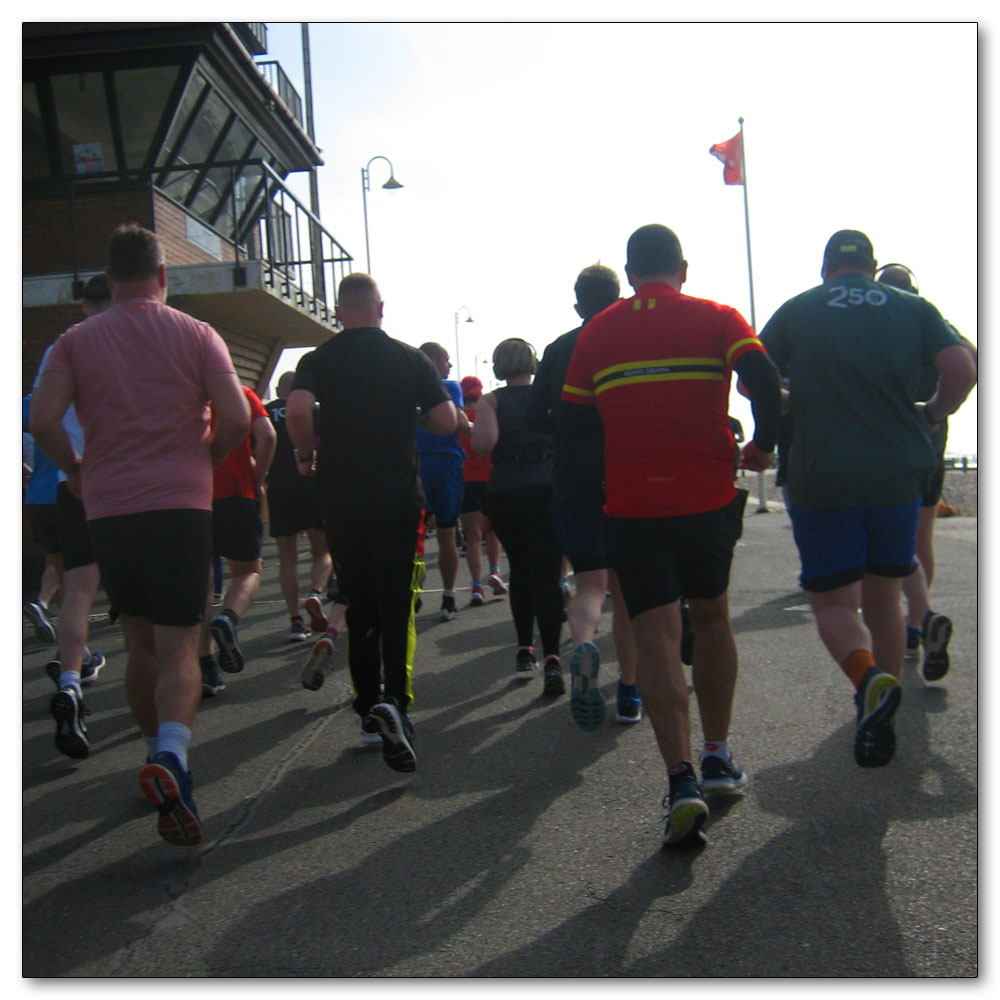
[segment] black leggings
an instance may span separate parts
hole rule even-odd
[[[543,656],[557,656],[559,652],[560,632],[564,614],[560,581],[562,554],[555,532],[552,514],[552,486],[534,486],[488,494],[484,502],[483,509],[507,555],[509,567],[510,602],[519,646],[533,647],[534,623],[537,619]]]

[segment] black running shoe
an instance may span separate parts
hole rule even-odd
[[[893,718],[901,700],[902,690],[896,678],[872,666],[866,673],[862,685],[855,695],[855,703],[857,707],[857,726],[854,748],[855,759],[859,766],[868,767],[884,766],[892,759],[896,746]]]
[[[730,757],[728,761],[716,755],[702,756],[701,765],[701,787],[704,795],[717,794],[731,794],[740,791],[747,782],[747,775],[739,765]]]
[[[83,759],[89,755],[89,741],[84,718],[88,713],[84,705],[82,697],[75,688],[69,687],[56,692],[51,698],[50,709],[58,727],[55,736],[55,747],[65,755],[75,759]]]
[[[952,621],[943,614],[931,613],[927,619],[924,630],[924,640],[925,654],[921,670],[921,674],[924,680],[929,682],[939,680],[947,674],[950,668],[948,648],[953,629]]]
[[[412,746],[414,735],[413,727],[407,715],[399,710],[393,702],[383,702],[373,706],[369,714],[378,726],[383,745],[383,758],[386,764],[395,771],[408,773],[416,771],[416,756]]]
[[[228,615],[220,614],[211,622],[210,632],[217,645],[219,666],[227,673],[237,673],[243,670],[245,663],[243,655],[238,644],[236,628]]]
[[[566,689],[559,659],[553,655],[545,660],[543,671],[543,692],[548,695],[558,696],[564,694]]]
[[[516,671],[526,678],[538,670],[538,663],[532,648],[522,647],[517,650],[516,665]]]
[[[663,803],[668,810],[663,843],[665,847],[676,847],[693,846],[704,842],[702,828],[710,812],[692,768],[688,765],[687,773],[670,781],[670,790]]]
[[[213,661],[211,666],[202,665],[202,700],[213,698],[218,694],[224,690],[226,686],[223,675],[218,666]]]

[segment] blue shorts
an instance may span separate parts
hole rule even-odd
[[[428,516],[433,514],[438,526],[446,528],[456,525],[461,507],[464,485],[463,461],[461,457],[451,454],[426,452],[419,455],[420,476],[425,496],[425,509]]]
[[[906,503],[884,507],[819,508],[792,505],[788,508],[801,561],[800,583],[805,591],[825,592],[859,581],[867,574],[888,577],[906,577],[915,570],[916,531],[921,501],[918,497]]]
[[[571,562],[574,572],[584,572],[605,569],[609,566],[605,535],[607,518],[603,511],[605,496],[603,488],[598,486],[588,490],[557,490],[553,492],[552,507],[556,532],[562,552]]]

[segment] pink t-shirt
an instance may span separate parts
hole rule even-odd
[[[51,347],[45,371],[68,375],[73,381],[73,398],[86,441],[81,473],[84,505],[89,519],[167,509],[212,509],[213,478],[210,451],[209,399],[205,386],[206,376],[235,371],[227,346],[210,325],[150,298],[125,300],[67,330]]]

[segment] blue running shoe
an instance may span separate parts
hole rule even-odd
[[[242,671],[245,663],[243,655],[238,645],[236,629],[228,615],[220,614],[210,623],[210,632],[217,645],[219,666],[227,673],[237,673]]]
[[[210,667],[203,663],[201,668],[202,676],[202,692],[201,696],[202,700],[213,698],[220,693],[225,690],[226,686],[223,675],[217,665],[213,661]]]
[[[944,677],[950,669],[948,646],[953,630],[952,621],[945,615],[931,612],[926,619],[923,635],[925,655],[921,670],[921,675],[925,681],[937,681]]]
[[[55,737],[56,748],[66,756],[76,759],[86,758],[89,753],[89,741],[84,718],[88,713],[84,705],[82,697],[74,687],[67,687],[55,693],[50,700],[50,709],[57,726]]]
[[[717,794],[730,794],[739,792],[747,782],[747,775],[737,763],[730,757],[728,761],[716,755],[708,755],[701,758],[701,787],[704,795]]]
[[[162,751],[153,755],[152,759],[139,771],[139,786],[146,799],[159,811],[158,833],[166,842],[176,846],[192,846],[201,842],[202,836],[200,821],[192,796],[192,774],[183,770],[177,757],[171,753]]]
[[[677,847],[692,846],[703,843],[705,838],[702,829],[709,813],[708,807],[692,768],[689,764],[686,774],[670,780],[670,790],[663,803],[668,812],[663,842],[665,847]]]
[[[570,658],[571,682],[572,686],[570,704],[572,717],[579,727],[589,732],[598,729],[604,721],[606,710],[603,697],[597,686],[600,666],[600,657],[598,649],[593,643],[583,642],[575,647]]]
[[[896,678],[872,666],[865,674],[862,685],[855,695],[855,703],[857,707],[857,727],[854,746],[855,761],[859,766],[868,767],[884,766],[892,759],[896,746],[893,718],[901,700],[902,690]]]
[[[94,682],[106,662],[106,658],[98,652],[91,650],[90,659],[82,665],[80,673],[80,685],[88,685]],[[44,669],[56,688],[60,688],[60,677],[63,668],[60,660],[56,658],[47,662]]]
[[[396,771],[408,773],[416,771],[416,756],[412,746],[414,735],[413,727],[408,717],[391,702],[383,702],[373,706],[368,713],[378,726],[383,745],[383,759],[388,766]]]
[[[616,703],[616,722],[626,724],[632,724],[640,722],[643,716],[642,711],[642,703],[637,685],[626,685],[619,681]]]

